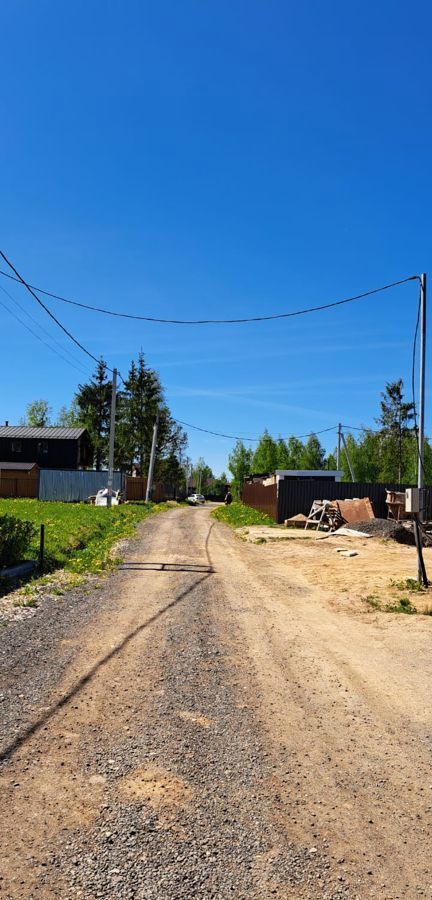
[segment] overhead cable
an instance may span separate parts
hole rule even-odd
[[[53,346],[50,344],[35,331],[19,316],[2,301],[0,299],[0,305],[17,321],[38,340],[47,347],[60,358],[79,372],[87,376],[89,374],[83,369],[77,365],[61,353]],[[0,289],[4,290],[1,286],[0,284]]]
[[[45,335],[51,343],[45,340],[36,332],[4,303],[2,305],[17,321],[39,340],[66,362],[78,371],[87,376],[89,374],[80,363],[79,359],[72,355],[67,348],[63,347],[61,343],[33,316],[17,301],[15,297],[0,284],[0,289],[17,308]],[[51,344],[55,344],[60,349],[58,350]]]
[[[244,324],[290,318],[308,314],[336,307],[366,298],[417,279],[419,275],[412,275],[402,279],[359,294],[317,306],[313,306],[289,312],[251,317],[228,319],[168,319],[116,311],[80,302],[25,283],[21,277],[16,278],[0,269],[0,274],[26,284],[26,287],[51,298],[73,306],[113,317],[164,324],[177,325],[203,325],[226,324]],[[10,267],[15,271],[4,255],[0,250],[1,254]]]
[[[2,250],[0,250],[0,255],[4,260],[11,270],[15,273],[16,277],[14,280],[19,281],[30,293],[37,302],[64,333],[89,357],[99,364],[100,360],[84,347],[84,345],[77,340],[56,317],[51,311],[36,294],[31,286],[26,282],[8,259]]]
[[[177,423],[192,429],[212,435],[234,440],[253,442],[260,441],[263,436],[255,437],[250,437],[221,433],[203,428],[172,417]],[[317,435],[332,431],[338,428],[338,425],[317,431],[313,431],[303,434],[290,436],[298,439]]]

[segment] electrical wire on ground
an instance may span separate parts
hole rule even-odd
[[[83,303],[25,283],[7,259],[4,253],[0,251],[2,257],[16,274],[16,278],[0,269],[0,274],[15,281],[21,281],[26,287],[51,298],[73,306],[106,315],[115,317],[162,324],[181,325],[243,324],[277,320],[300,316],[336,307],[363,299],[414,280],[418,279],[419,275],[413,275],[362,293],[324,304],[293,311],[274,314],[232,319],[168,319],[115,311],[92,305]]]

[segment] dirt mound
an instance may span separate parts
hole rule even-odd
[[[394,520],[376,518],[349,525],[343,526],[350,530],[359,531],[366,534],[386,540],[393,540],[402,544],[415,545],[415,540],[412,523],[403,524]],[[423,546],[432,546],[432,541],[425,533],[423,536]]]

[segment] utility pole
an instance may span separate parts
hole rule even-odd
[[[427,586],[428,583],[422,553],[422,534],[421,523],[424,519],[424,433],[425,411],[425,374],[426,352],[426,272],[420,276],[420,363],[419,386],[419,414],[417,480],[419,491],[419,513],[414,518],[414,525],[418,557],[418,582]]]
[[[108,491],[107,496],[107,507],[112,507],[112,501],[113,478],[114,462],[115,429],[116,405],[117,379],[117,369],[113,368],[112,386],[111,409],[110,421],[109,444],[108,480],[107,487]]]
[[[424,465],[423,461],[424,453],[424,431],[425,409],[425,373],[426,351],[426,275],[424,272],[420,278],[420,365],[419,388],[419,419],[418,442],[418,485],[420,497],[420,521],[424,520],[423,507]]]
[[[355,480],[355,476],[354,471],[348,449],[344,434],[343,435],[342,429],[340,433],[344,447],[350,472],[352,482],[356,481]]]
[[[147,482],[146,491],[146,502],[151,501],[153,484],[153,478],[156,449],[157,437],[159,418],[159,414],[157,414],[154,425],[151,452],[150,459]]]
[[[337,470],[340,470],[340,464],[341,442],[341,432],[342,426],[340,422],[338,425],[338,432],[337,453],[337,457],[336,466]]]

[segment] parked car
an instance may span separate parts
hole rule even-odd
[[[188,503],[192,505],[197,505],[206,503],[205,502],[205,497],[201,494],[195,493],[186,498]]]
[[[107,506],[108,489],[104,488],[99,490],[96,495],[95,504],[97,506]],[[112,506],[118,505],[122,502],[121,492],[112,490],[112,495],[111,502]]]

